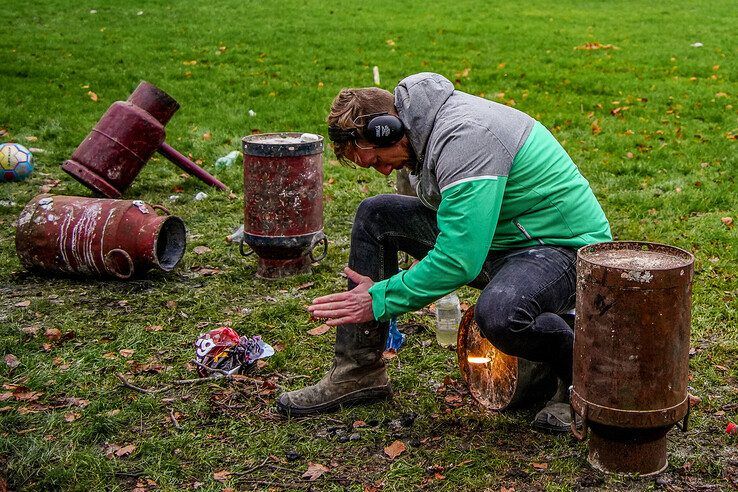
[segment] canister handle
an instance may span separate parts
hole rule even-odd
[[[312,242],[310,250],[309,255],[311,262],[317,262],[323,259],[327,256],[328,241],[326,236],[321,230],[315,237]],[[320,255],[316,258],[313,253],[316,247],[322,243],[323,245],[323,249]]]
[[[577,414],[573,406],[574,405],[570,405],[571,419],[571,431],[574,436],[577,440],[582,441],[586,439],[588,434],[587,413],[587,407],[585,403],[581,417],[582,421],[582,432],[578,431],[576,424],[576,418]]]
[[[247,244],[244,240],[244,238],[241,238],[239,245],[239,250],[241,255],[245,257],[247,257],[253,254],[254,250],[249,247],[249,251],[245,252],[244,248]]]
[[[109,251],[105,256],[105,264],[110,272],[120,279],[129,279],[132,275],[134,271],[134,264],[132,259],[126,251],[117,248]],[[121,256],[127,264],[128,268],[127,272],[120,271],[117,267],[117,263],[112,258],[116,255]]]
[[[161,205],[151,205],[152,208],[156,210],[161,210],[164,214],[168,216],[172,214],[171,213],[168,209]]]
[[[689,397],[689,395],[687,395],[687,411],[681,423],[677,422],[676,425],[682,432],[687,432],[688,430],[688,422],[691,410],[691,401]]]

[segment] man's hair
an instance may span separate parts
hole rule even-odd
[[[395,113],[394,100],[393,94],[383,89],[371,87],[370,88],[342,89],[332,102],[331,111],[327,118],[328,126],[348,130],[359,128],[354,122],[359,116],[382,112]],[[332,143],[332,147],[339,162],[345,163],[349,162],[345,154],[347,147],[353,143],[351,139]]]

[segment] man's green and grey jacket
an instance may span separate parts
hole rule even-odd
[[[612,239],[607,219],[588,183],[564,149],[544,126],[526,114],[513,108],[459,91],[443,76],[431,73],[421,73],[403,79],[395,90],[395,105],[417,158],[417,165],[410,178],[423,205],[437,211],[439,233],[434,247],[415,267],[376,283],[369,289],[375,319],[383,320],[418,309],[473,280],[480,272],[490,250],[506,250],[542,245],[577,247]]]

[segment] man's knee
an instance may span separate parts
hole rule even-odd
[[[534,323],[534,319],[526,308],[524,299],[501,295],[486,296],[482,294],[475,308],[475,320],[482,335],[486,338],[497,348],[510,355],[515,355],[520,343],[524,343],[523,334],[528,326]]]

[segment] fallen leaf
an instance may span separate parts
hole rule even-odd
[[[175,309],[177,306],[177,302],[173,300],[169,300],[165,302],[165,307],[169,309]]]
[[[212,139],[212,135],[211,132],[205,132],[202,136],[203,140],[208,141],[209,141]]]
[[[398,456],[403,453],[406,449],[405,445],[401,440],[396,440],[388,446],[384,448],[384,452],[390,459],[394,460]]]
[[[40,328],[40,326],[36,325],[30,325],[25,327],[21,328],[21,332],[27,335],[33,336],[37,335]]]
[[[365,421],[361,420],[356,420],[358,421],[354,421],[352,425],[353,428],[359,428],[366,427],[367,425]]]
[[[220,482],[224,482],[230,477],[231,473],[231,472],[226,470],[222,470],[213,473],[213,479]]]
[[[43,395],[43,392],[39,392],[27,390],[23,390],[19,391],[13,391],[13,395],[16,401],[36,401],[39,397]]]
[[[397,351],[393,349],[383,351],[382,358],[386,360],[390,360],[396,357],[397,357]]]
[[[131,349],[121,349],[119,352],[120,355],[126,358],[128,358],[132,356],[134,354],[135,350]]]
[[[729,370],[729,368],[725,366],[721,365],[715,365],[715,368],[719,370],[724,372],[728,372]]]
[[[297,286],[297,290],[302,290],[307,289],[313,286],[314,286],[315,282],[308,282]]]
[[[115,456],[120,457],[127,456],[131,454],[136,449],[136,445],[132,444],[128,445],[120,448],[115,451],[114,452]]]
[[[25,140],[29,142],[34,142],[38,141],[38,137],[30,135],[25,137]]]
[[[732,228],[734,222],[732,217],[729,216],[721,218],[721,222],[727,226],[728,228]]]
[[[330,326],[326,324],[323,324],[319,326],[308,331],[307,333],[312,336],[317,336],[322,335],[326,333],[331,330],[331,326]]]
[[[548,463],[537,463],[533,462],[535,463],[531,463],[531,465],[534,469],[541,470],[547,470],[548,468]]]
[[[14,369],[20,365],[20,361],[19,360],[15,355],[11,354],[5,354],[4,359],[5,363],[11,368],[9,369]]]
[[[574,48],[576,50],[589,50],[608,49],[612,49],[617,50],[619,48],[611,44],[602,44],[598,42],[588,42]]]
[[[64,414],[64,420],[69,423],[69,422],[73,422],[81,417],[81,413],[79,412],[69,412]]]
[[[98,96],[95,92],[91,91],[88,91],[87,95],[89,96],[92,101],[97,102],[98,100]]]
[[[689,403],[691,408],[695,408],[696,407],[701,403],[702,399],[696,395],[688,394]]]
[[[212,251],[212,249],[206,246],[198,246],[193,249],[194,254],[201,255]]]
[[[60,339],[62,335],[60,330],[56,328],[48,328],[50,329],[46,329],[45,334],[46,338],[51,341],[56,341]]]
[[[21,301],[15,304],[15,307],[26,307],[30,306],[31,302],[32,301],[26,300],[22,301]]]
[[[602,130],[599,124],[599,120],[595,119],[591,124],[591,130],[593,135],[597,135],[601,133],[603,131]]]
[[[151,332],[155,332],[162,331],[163,327],[160,325],[152,325],[145,327],[145,331]]]
[[[315,480],[331,469],[321,464],[309,462],[307,471],[302,475],[302,478],[306,478],[311,481]]]

